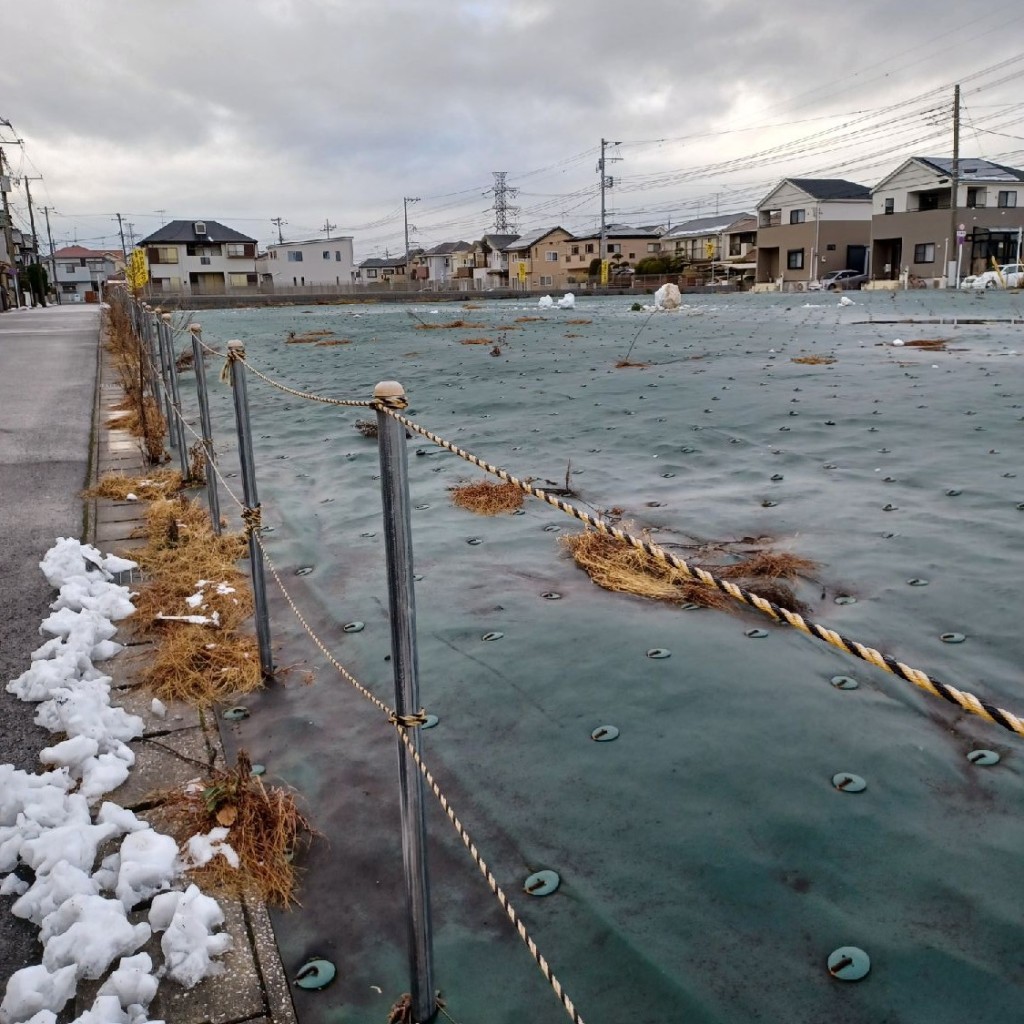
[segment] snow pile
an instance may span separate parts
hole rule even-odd
[[[130,592],[113,581],[113,575],[136,565],[74,540],[60,537],[39,565],[58,594],[39,632],[50,637],[32,655],[32,666],[5,687],[12,695],[39,705],[34,722],[62,738],[39,753],[46,770],[36,775],[0,764],[0,894],[16,896],[11,912],[39,927],[43,962],[12,974],[0,1007],[0,1024],[53,1024],[81,979],[101,979],[118,960],[91,1007],[74,1024],[145,1024],[149,1005],[164,974],[190,987],[221,969],[212,959],[230,949],[230,935],[214,932],[225,920],[216,902],[191,885],[186,893],[168,892],[186,868],[221,855],[237,867],[238,856],[227,842],[227,828],[192,838],[183,856],[172,838],[157,832],[129,810],[108,801],[92,812],[99,799],[125,781],[135,758],[128,742],[142,736],[143,720],[110,704],[111,679],[94,664],[118,653],[114,622],[133,613]],[[155,931],[163,931],[164,966],[155,971],[149,954],[136,952]],[[132,923],[127,915],[141,903],[155,897],[150,923]],[[230,593],[225,584],[216,584],[217,593]]]
[[[847,296],[842,296],[839,301],[838,306],[850,306],[856,304]]]
[[[556,304],[559,309],[573,309],[575,305],[575,297],[573,293],[569,292],[564,295]]]
[[[550,295],[545,295],[540,298],[538,302],[538,307],[541,309],[549,309],[554,307],[554,301]]]
[[[678,286],[673,283],[669,282],[659,287],[655,293],[654,299],[656,308],[663,310],[674,310],[679,308],[681,304],[681,294]]]

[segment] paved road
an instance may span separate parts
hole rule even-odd
[[[29,770],[38,769],[37,752],[49,736],[31,722],[36,710],[5,693],[3,686],[27,666],[30,652],[42,642],[37,630],[52,595],[38,568],[38,560],[56,536],[82,536],[82,502],[78,495],[85,483],[93,406],[100,312],[97,306],[67,306],[0,313],[0,587],[0,761]],[[10,914],[11,897],[0,897],[0,995],[11,972],[38,958],[33,928]]]

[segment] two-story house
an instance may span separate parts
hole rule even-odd
[[[806,288],[807,284],[833,270],[852,269],[865,271],[871,232],[871,193],[866,186],[843,179],[787,178],[778,183],[758,205],[757,264],[756,281],[760,284],[772,283],[783,288]]]
[[[352,285],[354,269],[353,244],[352,235],[332,238],[319,238],[290,242],[272,243],[267,246],[266,260],[260,262],[264,276],[269,275],[271,283],[276,287],[333,286]]]
[[[509,268],[507,247],[520,237],[514,233],[487,233],[472,246],[474,262],[473,276],[474,286],[477,290],[486,290],[509,286]]]
[[[196,221],[174,220],[140,241],[137,246],[145,251],[149,273],[149,289],[152,294],[171,292],[191,294],[222,294],[231,289],[256,288],[258,281],[256,266],[257,240],[214,221]]]
[[[955,226],[952,205],[952,159],[941,157],[911,157],[883,179],[872,189],[872,277],[877,280],[898,280],[902,272],[923,280],[938,283],[951,271],[956,278],[990,269],[992,260],[1003,264],[1019,259],[1018,238],[1024,223],[1024,172],[979,158],[959,158]]]
[[[424,279],[435,289],[450,287],[456,278],[458,269],[463,265],[462,257],[468,256],[473,249],[469,242],[459,241],[442,243],[424,251],[416,260],[417,264],[426,268],[427,274]]]
[[[527,233],[504,247],[508,260],[509,283],[512,288],[524,290],[547,288],[560,290],[568,285],[570,276],[565,257],[568,251],[566,246],[572,237],[571,233],[558,225]],[[584,267],[583,276],[585,280],[586,271]]]
[[[639,260],[660,253],[660,227],[633,227],[622,224],[610,224],[605,229],[605,248],[611,274],[629,272]],[[565,256],[567,284],[587,283],[592,262],[599,258],[601,234],[596,232],[574,236],[568,244]]]
[[[390,286],[396,283],[404,284],[407,280],[408,262],[406,256],[403,254],[398,256],[381,258],[375,257],[367,258],[360,263],[355,273],[355,283],[360,285],[369,287],[386,285]]]
[[[52,257],[52,285],[62,302],[78,302],[99,301],[102,296],[104,284],[124,269],[124,255],[118,250],[95,250],[76,245],[55,250]]]

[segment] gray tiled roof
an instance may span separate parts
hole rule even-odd
[[[369,268],[393,268],[406,265],[406,259],[404,255],[400,255],[392,258],[367,258],[357,265],[360,269]]]
[[[214,221],[197,218],[193,220],[173,220],[137,243],[141,246],[164,243],[175,244],[203,242],[208,243],[231,242],[241,242],[256,243],[255,239]],[[194,227],[196,223],[206,224],[206,235],[196,235]]]
[[[959,174],[961,182],[969,180],[1000,181],[1024,181],[1024,172],[980,158],[959,158]],[[944,176],[952,175],[952,159],[945,157],[914,157],[919,162],[927,165]]]
[[[735,212],[689,220],[677,225],[664,233],[661,237],[672,238],[699,236],[705,234],[716,234],[724,231],[738,221],[745,218],[753,218],[750,214],[743,212]]]
[[[505,250],[510,251],[517,251],[527,249],[548,235],[561,229],[557,226],[549,227],[521,236],[515,241],[505,246]]]
[[[464,241],[442,243],[424,252],[424,256],[448,255],[457,252],[469,251],[471,248],[470,244]]]
[[[814,198],[821,201],[852,199],[853,200],[870,200],[870,189],[866,186],[843,179],[818,179],[788,178],[787,181],[806,192]]]

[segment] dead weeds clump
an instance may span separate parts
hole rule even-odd
[[[165,623],[164,634],[143,675],[143,680],[152,690],[155,696],[164,701],[180,701],[195,707],[205,708],[260,689],[263,684],[257,640],[249,634],[223,631],[206,626],[172,622]]]
[[[462,319],[457,319],[452,321],[441,323],[435,323],[421,322],[416,325],[416,329],[421,330],[454,329],[480,329],[485,327],[486,325],[482,323],[469,321]]]
[[[835,363],[838,360],[834,357],[811,355],[812,356],[792,357],[790,361],[797,364],[812,365],[822,365]]]
[[[494,344],[493,339],[481,337],[477,338],[473,338],[461,339],[459,343],[462,345],[476,346],[474,345],[490,345]]]
[[[347,345],[352,343],[351,339],[344,339],[331,338],[322,340],[316,342],[316,347],[333,347]]]
[[[948,339],[919,339],[905,342],[906,347],[912,347],[927,350],[944,350],[948,343]]]
[[[158,469],[138,477],[120,473],[107,473],[94,485],[82,493],[85,498],[101,498],[124,501],[130,493],[140,500],[150,500],[165,499],[170,495],[182,489],[183,481],[180,471],[168,469]]]
[[[588,529],[577,534],[564,536],[560,540],[579,567],[583,569],[597,585],[608,590],[626,593],[675,604],[693,603],[708,607],[725,608],[730,600],[717,590],[689,577],[680,570],[612,537]]]
[[[479,515],[493,516],[514,511],[522,506],[525,493],[514,484],[507,482],[499,483],[485,480],[472,483],[461,484],[450,488],[453,504]]]
[[[626,359],[621,359],[615,363],[615,368],[646,368],[651,364],[644,362],[637,362]]]
[[[793,580],[800,576],[805,576],[817,569],[819,565],[812,560],[784,551],[766,549],[750,555],[739,562],[723,566],[716,566],[713,571],[721,577],[731,579],[778,579]]]
[[[251,760],[245,750],[240,750],[234,768],[214,769],[208,776],[184,789],[162,794],[163,802],[153,813],[156,822],[165,829],[185,848],[189,838],[217,827],[228,827],[227,841],[239,857],[238,869],[233,868],[221,854],[202,867],[191,868],[188,872],[202,889],[216,895],[235,897],[247,895],[282,908],[296,904],[297,875],[293,862],[299,844],[312,838],[316,831],[298,808],[293,792],[281,787],[265,785],[260,775],[254,775]]]

